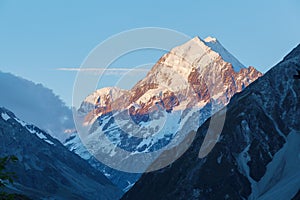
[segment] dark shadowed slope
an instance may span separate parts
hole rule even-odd
[[[84,160],[77,155],[71,152],[57,140],[53,138],[45,132],[33,125],[27,124],[15,117],[13,113],[4,108],[0,108],[0,158],[9,155],[14,155],[18,157],[19,161],[14,164],[10,164],[6,170],[16,172],[17,178],[14,185],[9,188],[15,193],[21,193],[33,199],[51,198],[52,199],[89,199],[93,200],[98,199],[109,199],[114,200],[120,198],[121,191],[115,186],[103,175],[98,171],[92,167]]]
[[[205,199],[290,199],[296,195],[300,188],[300,81],[293,79],[293,75],[299,70],[300,58],[300,44],[292,52],[285,57],[283,61],[278,64],[262,77],[249,86],[242,92],[233,97],[227,107],[227,111],[225,125],[217,144],[213,150],[203,159],[198,158],[199,150],[208,129],[210,118],[198,129],[196,137],[193,143],[185,154],[173,164],[166,168],[152,173],[144,174],[131,190],[124,195],[122,199]],[[225,112],[219,111],[216,116],[222,116]]]

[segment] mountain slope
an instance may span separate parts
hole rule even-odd
[[[241,69],[246,67],[238,61],[235,57],[226,50],[216,38],[210,37],[208,37],[204,39],[205,44],[210,47],[215,51],[219,53],[225,61],[231,63],[233,66],[235,71],[239,71]]]
[[[14,164],[10,164],[7,169],[16,173],[17,178],[14,184],[8,188],[15,193],[21,193],[33,199],[42,199],[44,198],[55,199],[119,199],[121,191],[115,186],[102,174],[89,165],[88,163],[77,155],[67,150],[58,140],[54,139],[45,132],[33,125],[28,124],[20,120],[11,112],[4,108],[0,108],[0,156],[14,155],[18,157],[19,161]]]
[[[206,134],[217,134],[212,130],[208,132],[211,117],[198,130],[194,141],[187,151],[173,164],[161,170],[144,174],[128,193],[124,195],[122,199],[136,199],[140,198],[147,199],[292,199],[300,189],[300,120],[300,81],[292,79],[300,65],[300,45],[298,45],[285,59],[240,93],[235,95],[228,104],[226,113],[222,110],[213,116],[220,119],[226,114],[225,124],[217,143],[210,153],[205,158],[198,158],[202,151],[201,145]],[[176,149],[172,149],[173,153],[176,153]]]
[[[54,137],[60,139],[61,142],[69,136],[64,132],[69,130],[74,129],[74,124],[73,120],[72,111],[49,89],[43,86],[13,75],[12,74],[0,72],[0,90],[5,92],[0,99],[0,105],[5,107],[14,112],[18,116],[22,119],[28,122],[36,125],[46,131]]]
[[[222,53],[216,52],[197,36],[181,46],[176,47],[161,57],[148,73],[145,78],[138,82],[132,89],[127,91],[116,88],[105,88],[97,91],[85,99],[77,113],[76,124],[85,147],[78,145],[79,137],[76,135],[65,143],[68,148],[88,160],[95,166],[95,158],[99,160],[111,168],[132,173],[143,173],[164,149],[175,145],[182,139],[184,134],[197,129],[210,115],[226,105],[234,94],[241,91],[262,74],[252,67],[240,68],[237,72],[232,64],[222,59],[226,56],[236,63],[240,63],[222,47]],[[132,178],[132,174],[128,174],[129,178],[124,178],[123,182],[115,181],[114,178],[119,176],[119,172],[115,173],[106,167],[99,168],[110,175],[111,180],[124,189],[134,182],[138,177]],[[93,152],[93,156],[85,150]],[[184,152],[184,148],[178,155]]]

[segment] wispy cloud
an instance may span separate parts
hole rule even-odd
[[[58,68],[55,70],[64,71],[71,71],[82,72],[86,72],[97,75],[104,73],[107,75],[121,75],[129,72],[132,73],[144,73],[149,71],[149,69],[143,68],[80,68],[76,67],[78,68]]]

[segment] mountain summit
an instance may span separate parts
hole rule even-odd
[[[207,118],[227,104],[234,94],[241,91],[263,74],[252,67],[245,68],[216,40],[211,39],[206,42],[196,37],[180,46],[176,47],[161,57],[148,73],[145,78],[141,80],[130,90],[123,90],[113,87],[98,90],[84,100],[77,112],[77,126],[85,132],[81,134],[86,148],[82,148],[78,143],[78,136],[74,136],[66,142],[68,148],[89,160],[95,167],[99,168],[92,157],[88,155],[86,149],[93,153],[95,157],[112,168],[100,169],[110,176],[111,180],[123,188],[127,187],[128,183],[121,180],[115,181],[113,168],[122,171],[139,173],[144,172],[147,168],[164,149],[176,145],[185,137],[185,133],[196,130]],[[156,154],[147,160],[143,155]],[[144,161],[136,163],[137,159]],[[181,154],[186,150],[182,149]]]
[[[219,53],[224,60],[224,61],[228,62],[232,64],[235,70],[235,71],[239,71],[241,69],[246,67],[238,61],[235,57],[226,50],[217,39],[209,36],[210,37],[205,38],[204,41],[207,46],[208,46],[213,50]]]
[[[147,112],[154,105],[149,105],[163,99],[158,96],[164,94],[169,97],[173,94],[177,97],[181,94],[183,97],[179,99],[177,105],[171,105],[171,102],[164,105],[171,109],[175,108],[180,109],[185,109],[187,104],[191,103],[195,96],[200,97],[191,104],[197,104],[203,100],[207,101],[211,98],[218,99],[218,95],[226,98],[221,100],[224,105],[233,94],[240,91],[262,74],[252,67],[246,68],[233,56],[214,38],[208,37],[204,41],[197,37],[194,38],[182,45],[174,48],[168,53],[162,56],[149,72],[145,78],[140,81],[129,91],[119,89],[115,87],[109,88],[103,88],[97,91],[93,94],[85,99],[79,110],[83,114],[88,116],[85,120],[91,119],[91,111],[96,114],[93,118],[111,111],[111,109],[120,110],[134,105],[139,107],[139,111]],[[124,101],[121,105],[119,101]],[[153,98],[157,98],[153,102]]]

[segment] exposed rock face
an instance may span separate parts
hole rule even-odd
[[[45,132],[33,125],[28,124],[20,120],[11,112],[4,108],[0,108],[0,156],[16,155],[20,161],[14,164],[10,164],[7,168],[8,170],[16,173],[16,179],[14,184],[10,188],[13,192],[23,194],[33,199],[97,199],[118,199],[121,194],[121,190],[114,185],[101,173],[89,165],[89,163],[77,155],[71,152],[57,140],[53,138]]]
[[[112,156],[112,160],[121,158],[114,158],[117,147],[125,150],[134,154],[140,154],[156,151],[169,144],[173,139],[177,133],[189,132],[198,128],[210,115],[226,105],[234,94],[241,91],[251,83],[263,75],[252,67],[245,68],[215,40],[210,40],[204,41],[197,37],[182,45],[174,48],[168,53],[162,56],[149,72],[145,78],[140,81],[130,90],[126,91],[115,88],[106,88],[98,90],[84,101],[78,111],[78,117],[79,125],[89,129],[85,142],[85,146],[96,155],[97,153],[105,150],[108,154]],[[65,143],[69,149],[92,159],[91,162],[95,166],[94,158],[85,154],[83,148],[78,146],[79,137],[75,136]],[[109,146],[101,139],[100,135],[104,135],[114,144]],[[114,174],[113,170],[104,167],[103,171],[108,174]],[[125,183],[114,182],[124,188],[128,186],[127,180]],[[112,181],[117,176],[111,175],[110,177]],[[121,156],[124,161],[129,156]],[[220,53],[215,51],[212,48],[219,49]],[[135,180],[129,180],[131,185]],[[118,167],[123,165],[119,163]],[[213,43],[214,47],[210,47]],[[222,58],[225,57],[226,61]]]
[[[299,197],[300,181],[300,158],[300,111],[300,82],[292,78],[299,66],[300,62],[300,44],[281,62],[239,94],[234,95],[227,107],[225,124],[217,143],[211,152],[204,158],[198,158],[201,145],[206,134],[211,134],[208,131],[211,117],[198,129],[196,137],[189,149],[173,164],[161,170],[144,174],[131,190],[126,193],[122,199],[135,199],[139,198],[148,199],[290,199]],[[213,116],[217,118],[225,114],[222,109]],[[169,151],[176,153],[176,148]]]

